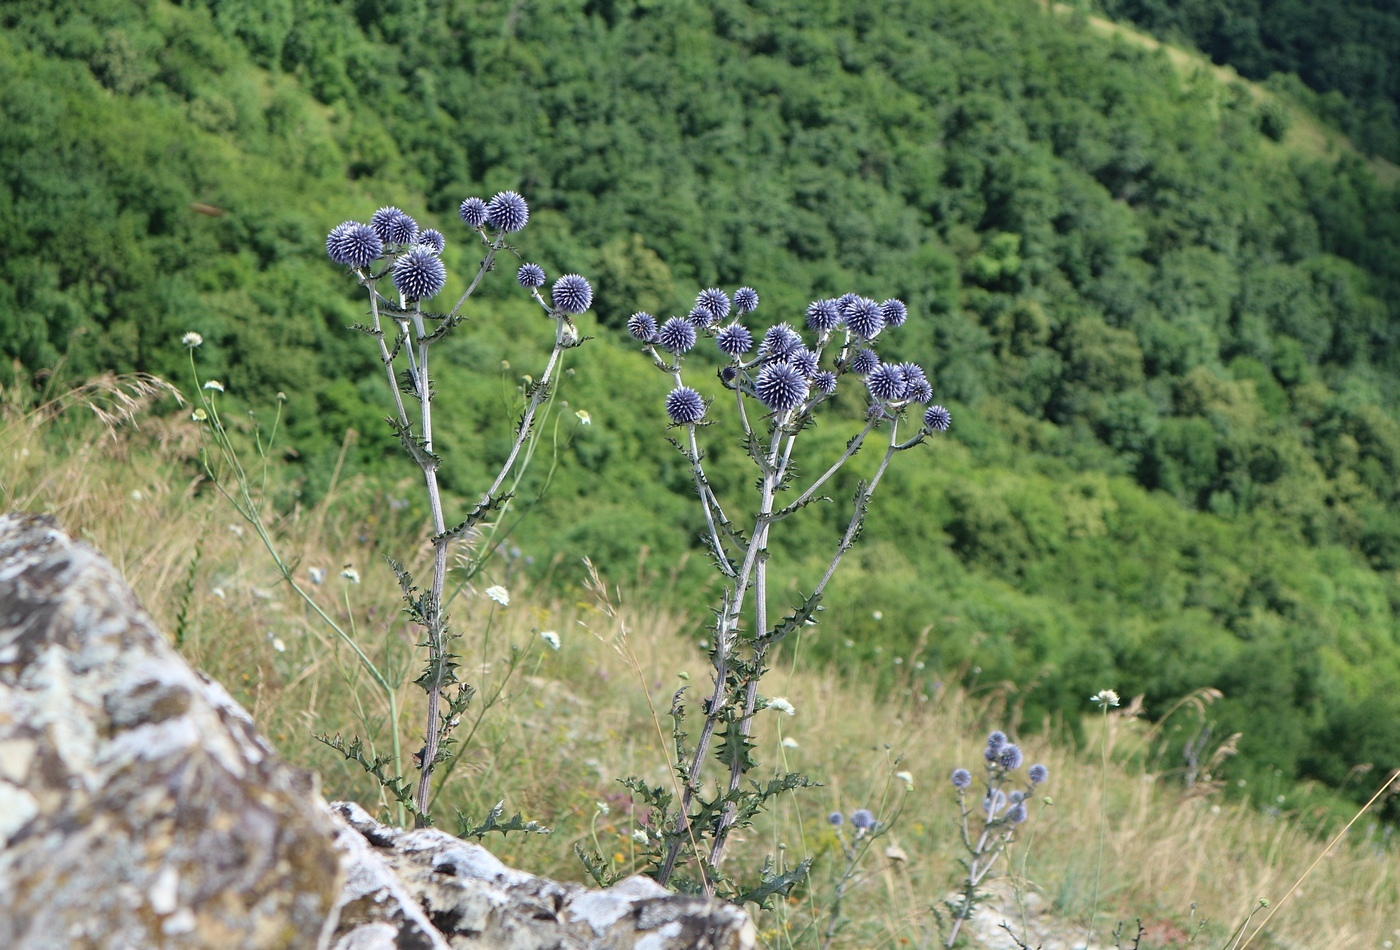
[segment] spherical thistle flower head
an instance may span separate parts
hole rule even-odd
[[[951,426],[951,414],[946,408],[940,405],[933,405],[924,413],[924,426],[931,431],[944,432]]]
[[[696,301],[696,307],[707,311],[713,315],[712,323],[725,319],[729,316],[731,305],[729,296],[722,290],[718,288],[709,288],[700,292]]]
[[[859,298],[845,308],[845,323],[853,334],[864,339],[871,340],[878,336],[885,324],[878,304],[867,298]]]
[[[878,356],[875,351],[867,348],[863,348],[856,351],[849,361],[848,367],[851,373],[862,376],[867,375],[881,364]]]
[[[1023,754],[1017,745],[1009,744],[998,750],[997,761],[1002,768],[1009,771],[1019,768],[1023,761]]]
[[[657,331],[655,337],[655,342],[664,349],[677,354],[688,352],[695,345],[697,336],[695,327],[682,317],[671,317],[663,323]]]
[[[907,319],[908,313],[906,305],[900,300],[891,297],[880,304],[880,310],[886,326],[893,328],[899,328]]]
[[[392,280],[397,290],[407,299],[424,299],[434,296],[443,289],[446,281],[446,269],[441,259],[429,246],[415,244],[395,261],[392,272]]]
[[[748,286],[744,286],[735,291],[733,299],[734,308],[740,316],[754,312],[759,304],[759,296],[756,290]]]
[[[780,360],[787,359],[789,355],[802,345],[801,337],[790,324],[782,323],[769,328],[765,334],[760,349],[761,354],[766,358]]]
[[[696,306],[689,311],[685,319],[698,330],[707,328],[713,325],[718,321],[713,312],[702,307]]]
[[[1048,768],[1042,764],[1036,764],[1031,766],[1028,772],[1028,778],[1032,785],[1039,785],[1045,783],[1048,779],[1049,775]]]
[[[459,209],[459,214],[462,220],[470,227],[474,229],[480,228],[485,224],[487,217],[487,205],[481,198],[473,196],[463,200]]]
[[[787,360],[810,381],[817,371],[819,358],[816,353],[804,346],[800,346],[788,355]]]
[[[666,412],[675,424],[692,424],[699,421],[704,417],[706,410],[704,399],[699,393],[690,387],[681,386],[672,390],[666,398],[665,405]]]
[[[1024,803],[1018,803],[1011,808],[1007,813],[1007,817],[1012,824],[1019,824],[1025,822],[1028,817],[1028,811]]]
[[[841,323],[841,313],[836,301],[829,299],[823,299],[809,303],[806,312],[806,321],[809,328],[819,333],[825,333],[835,329]]]
[[[325,244],[327,255],[335,263],[345,263],[341,258],[341,242],[346,231],[357,222],[345,221],[331,229],[327,236]]]
[[[524,198],[516,192],[508,190],[496,194],[486,206],[486,223],[505,232],[518,232],[526,226],[529,216],[528,206]],[[572,311],[580,313],[584,311]]]
[[[445,248],[445,236],[439,231],[435,229],[426,229],[419,233],[417,242],[433,248],[436,253],[441,254]]]
[[[552,288],[552,300],[555,308],[567,314],[581,314],[588,310],[592,303],[593,291],[587,279],[577,274],[567,274],[557,279]]]
[[[820,371],[813,375],[811,382],[811,387],[828,396],[833,395],[837,388],[837,377],[835,373],[830,371]]]
[[[386,225],[387,235],[384,239],[386,243],[405,245],[418,244],[419,227],[416,221],[406,213],[400,212],[399,214],[390,218]]]
[[[1000,749],[1008,743],[1008,738],[1006,734],[998,729],[988,735],[984,755],[987,761],[994,761]]]
[[[844,822],[844,817],[840,811],[835,811],[830,813],[827,819],[828,823],[834,827],[840,827]]]
[[[771,410],[779,412],[792,409],[799,405],[806,399],[809,392],[809,382],[794,366],[786,362],[774,362],[764,367],[754,382],[755,394],[762,404]]]
[[[644,311],[640,311],[633,314],[628,320],[627,325],[628,332],[636,339],[642,342],[651,342],[657,333],[657,324],[655,318],[650,314]]]
[[[517,281],[522,288],[537,288],[543,286],[547,279],[544,269],[537,264],[527,263],[518,268]]]
[[[905,398],[915,403],[926,404],[931,401],[933,394],[931,385],[925,378],[907,384]]]
[[[872,812],[867,809],[859,809],[852,813],[850,820],[853,827],[859,830],[869,830],[875,827],[876,820]]]
[[[903,362],[897,365],[903,375],[907,385],[911,385],[918,380],[926,381],[926,374],[922,367],[916,363],[910,362]]]
[[[894,401],[902,398],[906,390],[906,386],[903,375],[895,364],[882,364],[870,372],[866,378],[867,389],[873,398],[880,401]]]
[[[972,779],[971,773],[967,769],[961,768],[956,768],[951,775],[951,782],[954,787],[958,789],[964,789],[970,786]]]
[[[744,326],[736,322],[721,329],[715,337],[716,343],[721,352],[732,358],[737,359],[752,350],[754,343],[752,333]]]

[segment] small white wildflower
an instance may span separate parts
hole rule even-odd
[[[540,634],[541,639],[554,651],[558,651],[561,646],[560,639],[556,631],[542,631]]]
[[[326,576],[326,572],[323,568],[315,567],[309,568],[309,575],[311,582],[315,585],[321,585],[324,581]]]
[[[138,489],[131,491],[130,496],[133,501],[139,501],[143,500],[144,496],[142,492]]]
[[[196,408],[192,413],[192,421],[201,422],[207,420],[207,412],[202,408]]]
[[[209,390],[214,390],[220,392],[226,391],[223,385],[220,381],[211,379],[205,382],[202,389]]]
[[[907,771],[900,771],[895,773],[895,777],[904,782],[907,787],[912,789],[913,785],[913,777],[911,773]]]
[[[881,610],[876,610],[872,612],[872,618],[877,621],[882,620],[883,618],[883,614]]]
[[[184,334],[181,339],[182,345],[192,348],[202,345],[203,339],[199,333],[191,331]]]
[[[922,661],[916,661],[913,667],[917,670],[921,670],[925,669],[925,663]]]
[[[275,651],[280,653],[286,651],[286,645],[282,640],[270,631],[267,634],[269,642]]]
[[[599,815],[605,816],[610,813],[610,806],[605,802],[596,800],[595,805]]]
[[[799,747],[799,743],[793,738],[789,736],[783,738],[781,744],[783,748],[790,749],[795,749]]]
[[[643,829],[634,829],[631,836],[634,842],[644,846],[649,843],[648,835]]]
[[[1120,703],[1120,698],[1114,690],[1110,689],[1105,689],[1090,697],[1090,701],[1105,709],[1109,707],[1117,707]]]
[[[576,417],[577,417],[582,425],[591,425],[591,416],[588,411],[580,409],[575,412]]]
[[[351,583],[356,584],[360,583],[360,576],[357,571],[352,567],[347,566],[340,572],[341,576]]]
[[[230,524],[229,527],[230,532],[240,539],[244,536],[244,532],[241,526],[234,524]]]
[[[223,589],[219,587],[214,587],[211,591],[212,594],[221,600],[226,599],[226,595]]]
[[[508,606],[509,602],[509,592],[504,586],[498,585],[493,585],[485,590],[485,595],[493,601],[502,606]]]
[[[786,714],[790,716],[795,716],[795,709],[791,703],[784,697],[771,698],[767,703],[767,708]]]

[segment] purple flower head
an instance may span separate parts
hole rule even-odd
[[[1009,742],[1007,735],[998,729],[989,734],[986,743],[986,749],[984,756],[989,762],[994,760],[998,751]]]
[[[720,330],[716,336],[716,343],[721,352],[737,360],[753,348],[753,336],[747,328],[736,322],[729,325]]]
[[[327,240],[327,251],[333,261],[349,267],[359,269],[367,266],[382,255],[383,249],[382,240],[372,227],[358,222],[348,221],[333,229]]]
[[[759,295],[752,287],[744,286],[735,291],[733,299],[734,308],[740,316],[756,311],[759,303]]]
[[[951,426],[951,415],[947,409],[940,405],[934,405],[927,410],[924,415],[924,426],[931,431],[944,432]]]
[[[462,220],[470,227],[474,229],[481,228],[487,220],[487,205],[481,198],[473,196],[464,199],[459,208],[459,214]]]
[[[443,289],[446,281],[446,270],[441,258],[427,245],[414,245],[395,261],[392,271],[392,280],[397,290],[407,299],[424,299],[434,296]]]
[[[871,371],[866,378],[866,382],[869,393],[875,399],[881,401],[891,401],[901,399],[905,393],[906,387],[903,375],[895,364],[882,364]]]
[[[813,375],[811,382],[811,387],[828,396],[835,394],[837,386],[837,377],[835,373],[830,371],[820,371]]]
[[[956,768],[951,775],[951,781],[954,787],[958,789],[964,789],[970,786],[972,779],[970,772],[962,768]]]
[[[685,353],[695,346],[697,337],[695,328],[685,319],[678,317],[671,317],[662,324],[656,334],[655,342],[664,349],[677,354]]]
[[[812,379],[818,368],[818,357],[816,353],[804,346],[799,346],[788,355],[787,360],[807,378]]]
[[[439,231],[435,229],[425,229],[418,235],[417,239],[418,243],[431,247],[436,253],[441,254],[445,248],[445,236]]]
[[[496,194],[486,206],[486,223],[505,232],[518,232],[526,226],[529,216],[528,206],[524,198],[516,192],[508,190]],[[579,313],[584,311],[571,311]]]
[[[1019,768],[1023,761],[1023,754],[1017,745],[1009,744],[998,750],[997,762],[1003,769],[1012,770]]]
[[[1039,785],[1045,783],[1048,779],[1049,775],[1048,768],[1042,764],[1036,764],[1031,766],[1028,772],[1028,778],[1032,785]]]
[[[809,382],[797,369],[787,362],[774,362],[764,367],[755,381],[754,388],[755,394],[762,404],[771,410],[779,412],[789,410],[801,404],[807,397],[809,390]]]
[[[711,288],[701,291],[696,300],[696,308],[704,310],[711,314],[712,318],[706,325],[712,324],[725,319],[729,316],[731,304],[728,296],[723,290],[716,288]]]
[[[1007,817],[1012,824],[1019,824],[1025,822],[1028,816],[1028,812],[1025,803],[1017,803],[1007,812]]]
[[[798,348],[802,346],[802,341],[800,336],[789,324],[781,323],[770,328],[765,334],[759,351],[765,358],[781,360],[785,359]]]
[[[859,809],[852,813],[850,820],[853,827],[859,830],[869,830],[875,827],[876,820],[872,812],[866,809]]]
[[[904,378],[907,385],[911,385],[916,381],[922,380],[926,381],[926,376],[924,370],[918,364],[911,362],[904,362],[897,365]]]
[[[517,279],[520,286],[526,288],[537,288],[543,286],[547,279],[544,269],[537,264],[527,263],[518,268]]]
[[[552,301],[555,308],[569,314],[581,314],[588,310],[592,303],[593,291],[587,279],[577,274],[566,274],[555,281],[552,290]]]
[[[353,221],[345,221],[331,229],[327,236],[325,244],[327,254],[334,263],[344,263],[341,257],[340,245],[344,234],[357,223]]]
[[[399,243],[394,236],[395,232],[394,225],[399,218],[405,218],[412,222],[408,215],[400,209],[394,206],[384,206],[375,211],[371,218],[370,224],[383,243]],[[416,232],[416,222],[414,228]]]
[[[675,424],[692,424],[702,419],[706,411],[705,402],[698,392],[689,387],[681,386],[672,390],[666,398],[665,405],[666,412]]]
[[[841,826],[844,822],[844,818],[841,812],[835,811],[828,816],[828,823],[835,827]]]
[[[644,311],[640,311],[633,314],[627,322],[627,329],[634,338],[645,343],[651,342],[657,333],[657,324],[655,318],[650,314]]]
[[[845,324],[854,335],[867,340],[871,340],[878,336],[884,326],[884,318],[877,303],[867,298],[858,298],[844,308]]]
[[[933,395],[931,384],[925,379],[921,379],[907,385],[906,398],[911,401],[921,404],[926,404],[932,399]]]
[[[886,326],[893,328],[898,328],[906,321],[908,314],[907,308],[903,302],[894,298],[886,300],[880,304],[880,310]]]
[[[858,350],[850,359],[848,365],[849,371],[857,375],[865,376],[881,364],[876,351],[866,348]]]
[[[826,333],[839,326],[841,319],[841,314],[836,302],[828,298],[811,302],[806,310],[807,326],[818,333]]]
[[[834,300],[838,310],[843,320],[845,318],[847,309],[852,306],[855,302],[861,299],[859,295],[853,292],[849,292]]]
[[[717,317],[709,310],[698,306],[691,309],[686,316],[686,320],[694,327],[698,330],[708,328],[717,322]]]

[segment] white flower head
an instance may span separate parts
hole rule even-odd
[[[206,421],[208,417],[206,411],[202,408],[196,408],[192,413],[192,420],[198,422]]]
[[[508,606],[509,602],[509,591],[503,586],[497,584],[487,588],[484,593],[489,599],[502,606]]]
[[[904,782],[907,787],[912,789],[913,785],[913,777],[911,773],[907,771],[900,771],[895,773],[895,777]]]
[[[340,572],[342,577],[351,583],[356,584],[360,583],[360,576],[356,570],[352,567],[347,566]]]
[[[325,581],[326,572],[323,568],[315,567],[309,567],[309,575],[311,582],[315,585],[320,585]]]
[[[631,837],[635,843],[645,846],[649,843],[648,834],[643,830],[639,828],[633,830]]]
[[[769,699],[766,708],[772,709],[778,712],[785,713],[790,716],[795,716],[796,709],[786,698],[780,697]]]
[[[799,743],[792,737],[788,736],[783,738],[781,744],[784,749],[795,749],[799,747]]]
[[[557,632],[550,630],[548,631],[542,631],[540,634],[541,639],[554,651],[558,651],[561,646],[560,638]]]
[[[588,411],[580,409],[575,412],[576,417],[577,417],[582,425],[591,425],[591,416]]]
[[[1105,689],[1090,697],[1091,702],[1095,703],[1105,710],[1109,707],[1117,707],[1120,703],[1120,698],[1114,690],[1110,689]]]
[[[595,801],[595,806],[599,815],[606,816],[610,813],[610,807],[606,802],[600,801]]]
[[[191,331],[184,334],[181,339],[182,345],[190,348],[194,348],[203,344],[203,338],[199,333]]]
[[[220,381],[211,379],[207,381],[203,384],[203,389],[208,390],[213,390],[223,393],[226,389]]]

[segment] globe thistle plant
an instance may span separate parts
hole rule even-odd
[[[1029,801],[1034,789],[1048,779],[1048,770],[1042,765],[1032,765],[1022,786],[1018,788],[1014,773],[1022,764],[1023,752],[1004,732],[998,730],[989,734],[983,753],[985,777],[979,788],[974,790],[972,773],[964,768],[955,769],[950,778],[959,802],[961,842],[969,857],[962,862],[968,870],[957,899],[946,902],[952,923],[944,946],[950,948],[954,946],[963,923],[971,917],[983,895],[983,885],[1014,838],[1017,829],[1029,819]]]
[[[426,668],[417,681],[429,696],[417,783],[406,781],[395,726],[393,776],[380,761],[371,769],[387,792],[421,824],[427,823],[434,789],[446,780],[457,760],[447,739],[470,703],[474,690],[457,678],[462,666],[449,650],[452,638],[442,611],[450,545],[459,538],[489,536],[497,530],[488,517],[509,510],[511,486],[518,483],[533,453],[537,417],[552,395],[565,351],[582,342],[571,318],[586,311],[592,304],[592,288],[583,276],[569,273],[555,282],[549,302],[540,295],[546,276],[537,264],[524,264],[517,273],[517,282],[553,321],[554,347],[542,372],[531,379],[509,453],[490,485],[455,527],[448,524],[438,474],[441,460],[435,452],[432,422],[433,390],[429,367],[434,347],[465,321],[460,312],[502,252],[510,252],[505,236],[520,231],[528,221],[528,206],[521,195],[506,190],[487,203],[473,196],[461,202],[460,217],[476,232],[485,252],[479,269],[454,307],[446,313],[427,313],[422,305],[445,289],[448,274],[440,255],[447,240],[437,229],[421,230],[412,218],[394,205],[377,209],[366,226],[349,220],[333,228],[326,240],[330,260],[349,268],[369,297],[371,323],[355,327],[375,340],[394,408],[389,418],[402,447],[422,471],[432,522],[433,576],[421,594],[405,567],[396,565],[411,619],[422,628],[427,654]],[[462,562],[466,580],[479,570],[497,546],[486,543]],[[693,422],[704,414],[704,402],[697,396],[680,400],[678,414]],[[328,742],[361,765],[369,761],[338,737]],[[382,673],[356,648],[377,683],[393,694]]]
[[[627,325],[657,368],[671,378],[663,406],[671,426],[684,431],[672,440],[688,462],[704,518],[704,542],[723,583],[709,646],[713,677],[702,704],[703,720],[692,744],[680,724],[687,714],[678,694],[675,706],[679,795],[663,794],[640,779],[627,779],[627,786],[651,808],[658,844],[647,856],[654,878],[667,885],[681,866],[694,875],[686,884],[740,900],[744,893],[722,870],[722,860],[732,829],[749,823],[772,796],[811,784],[799,773],[782,774],[766,787],[744,780],[756,763],[734,750],[751,748],[755,712],[765,707],[758,690],[770,649],[814,622],[827,586],[860,533],[866,511],[894,455],[928,442],[931,430],[906,417],[909,397],[932,388],[922,370],[913,364],[880,361],[873,341],[888,324],[881,305],[856,294],[811,302],[797,318],[805,321],[806,335],[781,318],[764,330],[719,321],[732,312],[744,318],[757,308],[758,292],[743,286],[730,296],[717,287],[701,291],[690,314],[658,322],[647,313],[634,314]],[[769,617],[768,560],[771,531],[807,506],[830,501],[822,491],[877,430],[885,442],[876,470],[861,483],[826,568],[781,620]],[[746,453],[758,469],[755,504],[722,500],[706,474],[698,433],[727,403],[735,415]],[[816,410],[838,394],[844,378],[867,403],[843,452],[810,469],[815,475],[798,477],[800,434],[817,424]],[[712,338],[727,361],[720,367],[714,402],[706,403],[704,387],[686,385],[686,358],[701,334]],[[874,835],[881,830],[868,811],[860,810],[849,819],[857,834]],[[717,780],[720,794],[711,800],[700,793]],[[742,507],[746,511],[741,524],[733,515]],[[799,877],[784,878],[784,888],[794,885]],[[876,374],[862,385],[857,374]],[[903,323],[908,311],[899,311],[894,321]],[[708,770],[723,769],[714,780]]]

